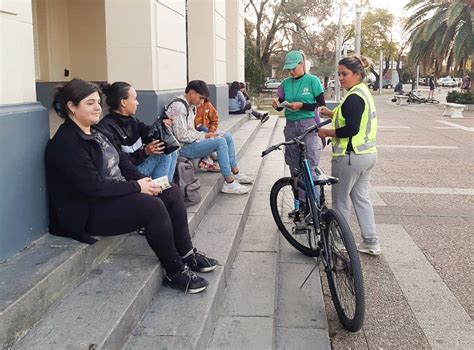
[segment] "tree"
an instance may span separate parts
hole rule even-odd
[[[298,1],[276,0],[272,1],[264,0],[247,0],[245,8],[246,12],[255,17],[255,48],[257,57],[261,58],[264,67],[269,75],[271,71],[270,59],[272,55],[288,51],[292,46],[294,33],[303,36],[308,36],[311,31],[311,27],[327,18],[331,12],[332,6],[332,1],[328,0],[312,0]]]
[[[409,40],[411,44],[411,55],[415,62],[423,64],[426,68],[434,65],[436,76],[441,71],[444,60],[448,71],[453,68],[464,73],[468,66],[470,60],[470,69],[474,74],[474,36],[473,32],[474,22],[474,0],[411,0],[404,9],[416,11],[409,18],[404,28],[410,33]]]

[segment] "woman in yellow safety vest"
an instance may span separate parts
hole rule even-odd
[[[369,65],[367,59],[353,56],[339,60],[338,74],[341,87],[349,91],[338,106],[332,111],[325,107],[321,107],[321,114],[332,118],[331,128],[327,129],[323,128],[319,132],[320,137],[332,137],[332,175],[339,178],[339,182],[332,188],[333,207],[341,212],[348,222],[350,217],[350,202],[352,202],[361,230],[363,241],[359,246],[358,251],[372,255],[379,255],[381,251],[376,232],[375,222],[372,204],[368,194],[370,172],[377,162],[377,151],[375,146],[377,127],[376,109],[373,98],[367,86],[363,81],[366,75],[365,70]]]

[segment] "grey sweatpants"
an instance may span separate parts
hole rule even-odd
[[[315,132],[312,132],[307,135],[304,140],[307,147],[307,157],[313,177],[315,176],[314,168],[319,165],[321,148],[321,143],[319,142],[319,138]],[[308,128],[316,124],[314,118],[310,118],[297,121],[291,121],[287,120],[284,130],[285,141],[288,141],[302,134]],[[299,172],[299,146],[296,144],[285,147],[285,161],[288,166],[289,164],[291,175],[297,175]]]
[[[345,218],[349,223],[350,215],[350,200],[352,202],[361,231],[362,237],[366,243],[378,243],[376,231],[373,207],[369,197],[368,191],[370,172],[375,165],[377,160],[377,153],[358,155],[352,152],[351,154],[332,158],[332,176],[339,177],[339,182],[332,187],[332,204],[334,209],[338,210]]]

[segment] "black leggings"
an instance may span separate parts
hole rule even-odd
[[[141,227],[145,227],[145,235],[148,243],[160,260],[168,274],[176,273],[182,264],[181,256],[185,255],[193,248],[189,231],[186,208],[185,208],[183,196],[178,187],[173,183],[173,187],[166,190],[157,197],[141,193],[131,194],[126,196],[97,199],[92,207],[87,226],[88,234],[100,236],[111,236],[124,234],[136,230]]]
[[[251,113],[254,116],[259,119],[261,119],[262,115],[258,112],[253,110],[250,102],[247,102],[245,106],[241,110],[230,112],[228,113],[231,114],[245,114],[248,110],[252,110]]]

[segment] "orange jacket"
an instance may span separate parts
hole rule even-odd
[[[210,101],[208,101],[198,107],[194,121],[195,127],[197,128],[202,125],[209,129],[209,132],[216,132],[218,127],[218,118],[219,120],[218,114],[216,110]]]

